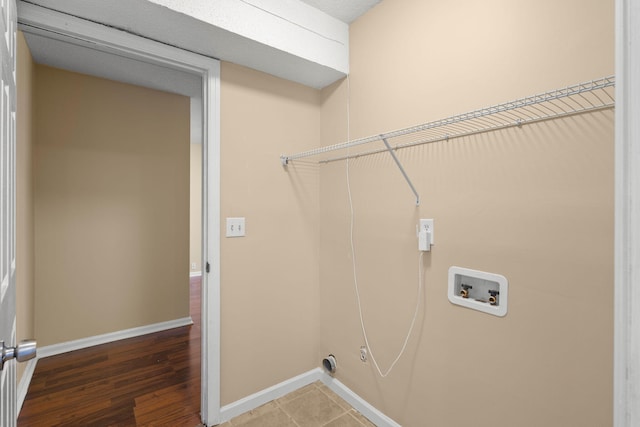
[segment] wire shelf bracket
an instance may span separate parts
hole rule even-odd
[[[389,151],[416,197],[418,205],[420,200],[418,194],[394,152],[399,149],[472,135],[559,118],[607,109],[615,108],[615,76],[609,76],[504,103],[402,129],[314,149],[290,155],[280,155],[281,164],[285,167],[292,161],[308,157],[325,155],[317,163],[327,163]],[[355,152],[348,151],[345,155],[327,158],[326,154],[341,150],[345,150],[371,143],[382,141],[385,147]]]
[[[416,197],[416,206],[420,206],[420,199],[419,195],[403,167],[392,148],[388,142],[386,138],[381,138],[384,144],[404,177],[412,191]]]

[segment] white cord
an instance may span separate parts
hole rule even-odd
[[[346,173],[348,196],[350,211],[350,241],[352,260],[352,266],[354,283],[356,294],[360,323],[366,347],[373,363],[377,371],[382,378],[386,378],[404,353],[415,324],[419,310],[420,302],[422,299],[422,293],[423,273],[422,268],[424,252],[421,251],[419,256],[418,281],[418,285],[416,305],[411,324],[401,349],[397,356],[385,373],[382,372],[375,358],[371,347],[369,343],[362,312],[362,308],[356,268],[356,256],[354,240],[354,211],[350,181],[350,159],[349,152],[347,152],[346,167]],[[347,141],[350,141],[350,76],[347,74]]]

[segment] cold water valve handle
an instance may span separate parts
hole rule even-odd
[[[498,304],[498,299],[499,291],[494,290],[490,290],[487,292],[491,295],[490,296],[488,300],[490,304],[494,306]]]

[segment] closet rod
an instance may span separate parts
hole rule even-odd
[[[282,165],[286,166],[290,161],[354,147],[368,143],[419,134],[420,139],[396,145],[395,149],[481,133],[556,118],[614,107],[615,102],[612,89],[615,85],[615,76],[610,76],[523,98],[415,126],[311,150],[291,155],[284,155],[280,157]],[[386,147],[365,152],[349,154],[329,159],[319,160],[323,163],[387,151]]]

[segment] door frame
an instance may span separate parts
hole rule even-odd
[[[2,187],[0,205],[0,262],[2,266],[0,274],[0,343],[9,348],[17,348],[16,329],[16,297],[17,293],[16,278],[16,214],[16,110],[17,98],[16,63],[16,6],[14,0],[4,1],[0,8],[0,31],[4,36],[0,42],[0,79],[2,89],[0,96],[2,105],[0,117],[1,125],[0,183]],[[9,361],[14,357],[9,357],[0,373],[0,425],[15,426],[17,413],[16,374],[16,361]]]
[[[214,425],[220,422],[220,64],[218,60],[183,50],[105,26],[26,3],[21,3],[18,8],[18,23],[21,30],[85,46],[199,76],[202,80],[202,248],[202,307],[201,414],[202,421],[207,425]],[[211,267],[206,271],[207,264]]]
[[[96,25],[67,16],[64,20],[54,19],[48,14],[22,13],[31,5],[23,4],[19,9],[19,21],[66,36],[72,36],[82,41],[135,58],[197,74],[203,78],[203,267],[208,260],[212,273],[203,274],[202,328],[203,332],[202,407],[203,421],[208,425],[216,424],[220,417],[220,204],[220,82],[218,61],[103,26],[96,30]],[[640,388],[640,362],[636,359],[640,345],[637,337],[640,330],[640,291],[637,280],[640,273],[640,226],[637,214],[638,197],[636,193],[640,187],[640,171],[633,157],[639,143],[637,126],[631,131],[632,119],[640,108],[640,86],[634,72],[639,60],[637,51],[630,48],[629,40],[638,38],[640,15],[637,4],[626,0],[616,0],[616,75],[616,200],[615,287],[616,291],[614,353],[614,426],[633,426],[633,420],[640,419],[640,410],[637,406],[637,392]]]
[[[613,425],[617,427],[630,427],[640,425],[640,407],[638,403],[640,396],[640,196],[640,124],[637,119],[640,109],[640,54],[638,47],[640,40],[640,4],[634,0],[616,0],[616,92],[615,145],[615,250],[614,260],[615,290],[614,320]]]

